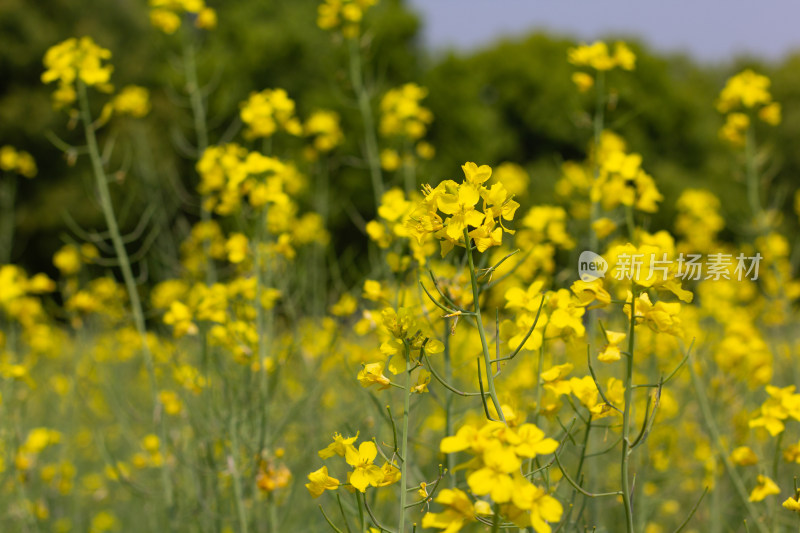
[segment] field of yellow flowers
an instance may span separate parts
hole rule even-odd
[[[349,78],[340,89],[360,115],[360,129],[345,129],[335,110],[303,110],[282,87],[253,87],[224,139],[211,141],[205,91],[194,62],[198,49],[226,21],[202,0],[150,0],[150,23],[174,41],[187,91],[181,112],[192,125],[192,189],[182,199],[199,213],[189,231],[166,226],[181,254],[173,275],[155,280],[129,243],[150,237],[123,233],[120,219],[126,184],[109,161],[128,142],[112,128],[116,121],[145,119],[152,107],[148,88],[115,85],[113,64],[126,61],[86,34],[53,43],[43,58],[41,81],[52,89],[52,103],[69,125],[68,139],[49,133],[53,154],[90,163],[92,192],[101,207],[106,229],[98,235],[76,232],[52,257],[58,279],[10,264],[18,182],[36,177],[38,164],[21,146],[0,147],[3,206],[0,255],[0,531],[119,531],[408,533],[413,531],[777,532],[800,531],[800,445],[799,282],[790,262],[792,241],[765,180],[771,154],[758,141],[782,120],[781,103],[772,99],[770,79],[750,69],[738,72],[719,91],[720,135],[742,175],[750,216],[728,221],[718,195],[699,184],[680,193],[671,226],[656,227],[653,216],[664,204],[658,177],[615,129],[617,89],[637,77],[637,56],[624,42],[576,44],[565,58],[592,122],[586,160],[566,160],[547,204],[527,192],[537,176],[511,161],[449,161],[449,177],[421,175],[420,163],[440,156],[426,137],[436,118],[425,103],[429,91],[414,81],[378,93],[367,73],[370,12],[378,0],[323,0],[315,23],[342,52]],[[342,164],[360,168],[374,215],[351,214],[368,255],[362,273],[342,275],[355,264],[330,246],[331,192]],[[145,227],[165,206],[153,201],[141,215]],[[358,153],[342,153],[346,138],[357,139]],[[800,192],[787,195],[800,214]]]

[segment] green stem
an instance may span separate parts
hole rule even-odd
[[[630,306],[630,320],[628,340],[628,350],[625,380],[622,438],[621,473],[621,480],[627,532],[633,533],[634,529],[633,520],[633,514],[631,502],[631,491],[629,481],[630,437],[630,413],[632,394],[631,384],[633,371],[633,361],[635,341],[635,310],[636,294],[632,290]]]
[[[758,173],[756,168],[755,147],[755,139],[753,127],[752,125],[747,128],[745,143],[746,175],[747,191],[747,195],[752,217],[758,217],[761,212],[761,208]]]
[[[596,88],[596,104],[593,122],[594,156],[594,181],[599,177],[599,169],[598,154],[602,133],[604,126],[605,99],[604,88],[604,73],[599,70],[595,86]],[[597,219],[599,215],[599,202],[592,200],[591,205],[589,234],[590,238],[590,242],[589,249],[597,254],[598,240],[597,235],[591,226]],[[590,320],[591,327],[594,328],[593,324]]]
[[[384,190],[374,120],[369,95],[363,81],[362,62],[357,39],[348,39],[350,63],[350,76],[352,85],[357,97],[358,104],[364,125],[364,138],[367,161],[369,168],[375,200],[375,209],[380,205]]]
[[[160,437],[160,452],[166,459],[166,432],[163,425],[158,420],[162,415],[155,374],[153,358],[148,345],[146,327],[142,307],[130,262],[116,219],[106,176],[101,158],[90,111],[86,85],[79,81],[77,85],[79,94],[81,119],[84,125],[84,131],[103,213],[120,267],[131,305],[135,326],[141,339],[144,361],[149,380],[154,411],[153,418]],[[173,506],[173,495],[167,467],[165,466],[160,469],[166,507],[171,510]]]
[[[411,377],[410,350],[408,341],[404,341],[404,349],[406,361],[405,375],[406,373],[404,396],[404,407],[402,433],[401,456],[400,505],[400,515],[399,520],[398,533],[404,533],[406,513],[405,514],[407,491],[407,467],[409,459],[408,450],[409,422],[410,399],[411,393]]]
[[[198,80],[196,62],[196,57],[194,47],[188,36],[184,42],[183,55],[184,53],[184,68],[186,80],[186,89],[188,93],[191,106],[196,137],[198,154],[201,155],[206,149],[209,143],[206,122],[206,112],[204,103]]]
[[[490,353],[485,331],[481,316],[479,301],[480,295],[474,263],[472,255],[472,248],[471,241],[468,234],[468,230],[465,227],[463,238],[464,238],[469,267],[473,296],[473,310],[481,342],[487,379],[487,387],[494,406],[499,417],[505,424],[506,420],[496,393]]]
[[[444,354],[445,378],[449,384],[452,382],[452,368],[450,348],[450,318],[444,318]],[[453,412],[452,406],[453,392],[446,388],[445,391],[445,431],[447,436],[454,435]],[[455,467],[455,454],[446,454],[446,463],[449,485],[454,488],[456,484]]]
[[[191,37],[187,34],[184,39],[183,52],[184,72],[186,79],[186,89],[189,96],[196,138],[197,158],[201,157],[209,145],[206,110],[198,80],[195,49],[191,41]],[[203,244],[206,260],[206,282],[209,286],[216,281],[216,274],[213,261],[210,254],[210,243],[205,240]],[[207,222],[211,220],[211,214],[201,203],[201,222]]]

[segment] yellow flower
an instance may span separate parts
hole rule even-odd
[[[764,500],[767,496],[780,493],[780,489],[775,482],[766,476],[758,475],[757,480],[758,485],[753,489],[749,497],[749,501],[754,502],[758,502]]]
[[[372,385],[379,385],[379,390],[384,390],[390,387],[390,380],[383,374],[384,366],[383,362],[365,364],[363,369],[359,371],[357,379],[363,387],[368,387]]]
[[[354,468],[349,480],[351,485],[361,492],[365,492],[367,486],[370,485],[376,487],[384,480],[384,473],[382,469],[372,463],[377,455],[377,448],[373,442],[368,441],[362,442],[358,449],[352,446],[347,447],[345,457],[346,462]]]
[[[167,34],[173,34],[181,26],[181,18],[174,12],[164,9],[152,9],[149,15],[151,24],[158,29]]]
[[[431,372],[423,368],[419,371],[416,384],[411,389],[413,393],[421,394],[428,391],[427,387],[430,382],[431,378]]]
[[[604,239],[614,231],[617,227],[617,225],[614,221],[607,217],[603,217],[594,221],[591,225],[592,229],[595,233],[599,239]]]
[[[748,466],[758,464],[758,458],[755,454],[752,449],[747,446],[742,446],[734,449],[730,454],[730,458],[733,463],[740,466]]]
[[[400,137],[414,141],[423,137],[427,130],[427,126],[433,121],[433,116],[430,110],[424,107],[420,103],[427,95],[428,90],[414,83],[408,83],[398,88],[389,90],[383,97],[380,104],[381,116],[379,128],[380,134],[385,137]]]
[[[780,124],[781,120],[781,103],[773,102],[767,105],[766,105],[759,110],[758,117],[764,122],[773,126]]]
[[[27,178],[33,178],[37,172],[37,167],[34,159],[28,152],[16,150],[14,147],[7,145],[0,148],[0,170],[4,171],[15,172]]]
[[[469,183],[476,186],[482,185],[491,178],[492,170],[488,165],[481,165],[479,166],[473,162],[467,162],[461,167],[465,175],[465,182]]]
[[[591,89],[594,85],[594,78],[590,75],[586,73],[582,72],[574,72],[571,78],[573,82],[577,87],[580,92],[586,92]]]
[[[349,38],[354,38],[358,36],[360,29],[359,23],[363,19],[364,13],[369,7],[376,4],[378,0],[324,0],[318,7],[318,14],[317,23],[320,28],[326,30],[331,30],[340,29],[344,37]]]
[[[226,250],[228,254],[228,259],[230,262],[235,264],[242,263],[248,255],[250,250],[249,247],[249,242],[247,236],[241,233],[232,233],[225,245]]]
[[[179,396],[174,391],[164,390],[159,393],[159,400],[161,404],[163,404],[165,412],[170,415],[178,415],[183,409],[183,404]]]
[[[602,278],[597,278],[591,281],[577,280],[571,285],[570,289],[578,298],[582,306],[586,306],[595,301],[597,301],[599,305],[604,306],[609,304],[611,300],[610,294],[604,288]]]
[[[521,461],[513,449],[495,440],[491,440],[482,452],[483,467],[471,473],[467,478],[467,483],[474,494],[479,496],[489,494],[493,501],[497,503],[504,503],[511,499],[514,486],[512,478],[509,474],[519,469],[521,465]]]
[[[58,268],[62,275],[69,276],[76,274],[81,269],[81,257],[78,248],[73,245],[66,245],[57,251],[53,258],[53,264]]]
[[[351,315],[357,310],[357,305],[358,303],[355,297],[348,293],[344,293],[336,303],[331,306],[330,311],[332,315],[343,317]]]
[[[514,446],[515,453],[519,456],[529,458],[533,458],[539,455],[543,455],[553,453],[558,447],[558,442],[551,438],[546,438],[544,432],[533,424],[528,423],[520,425],[517,429],[517,433],[522,441]]]
[[[118,94],[113,98],[111,104],[116,112],[129,115],[138,118],[144,117],[150,111],[149,92],[146,88],[134,85],[130,85],[122,88]]]
[[[530,524],[537,533],[550,533],[551,529],[547,522],[558,522],[561,518],[563,511],[562,505],[554,498],[548,495],[544,489],[537,487],[523,478],[516,478],[512,501],[516,507],[530,512]]]
[[[334,433],[333,438],[333,442],[324,449],[318,452],[320,458],[324,459],[332,457],[334,455],[338,455],[344,457],[347,449],[349,447],[357,440],[358,434],[352,437],[344,438],[338,433]]]
[[[401,478],[401,471],[394,465],[385,461],[381,469],[382,475],[382,479],[377,486],[381,487],[386,486],[398,482]]]
[[[480,196],[477,190],[469,185],[463,184],[453,193],[447,193],[442,195],[438,201],[438,209],[449,216],[445,221],[446,233],[449,238],[456,241],[463,238],[463,230],[469,227],[476,227],[480,226],[484,219],[484,214],[475,209],[475,204],[479,201]]]
[[[583,44],[568,50],[568,61],[575,66],[587,66],[599,71],[606,71],[614,68],[619,67],[625,70],[633,70],[635,67],[635,55],[625,43],[618,41],[615,45],[614,55],[610,54],[607,44],[601,41],[597,41],[591,45],[587,45]]]
[[[211,8],[205,7],[198,13],[195,22],[195,26],[198,28],[208,30],[214,29],[217,25],[217,14],[215,10]]]
[[[769,91],[770,85],[770,80],[766,76],[760,75],[749,69],[744,71],[730,78],[721,92],[717,105],[717,109],[722,113],[726,113],[733,109],[741,106],[747,108],[752,108],[758,105],[765,105],[770,103],[772,98]]]
[[[336,490],[339,486],[339,480],[328,475],[328,469],[326,465],[317,470],[308,474],[309,483],[305,485],[308,490],[314,498],[319,497],[326,490]]]
[[[788,510],[800,513],[800,498],[796,495],[795,497],[791,497],[786,499],[781,505]]]
[[[339,116],[336,112],[327,110],[318,110],[313,112],[304,125],[304,135],[313,138],[313,146],[316,151],[325,153],[330,151],[343,142],[344,137],[340,127],[340,120]]]
[[[280,128],[292,135],[302,135],[302,127],[299,121],[295,116],[295,102],[289,98],[285,89],[278,89],[266,89],[260,92],[252,92],[247,101],[242,103],[240,114],[242,121],[248,126],[244,136],[249,139],[255,138],[270,137]]]
[[[75,85],[78,80],[88,86],[94,86],[103,91],[108,92],[112,89],[109,83],[113,66],[102,64],[112,56],[110,51],[97,45],[90,37],[86,36],[79,39],[71,38],[53,46],[47,50],[43,61],[46,68],[40,79],[46,84],[56,81],[59,83],[59,90],[54,96],[57,107],[73,104],[76,97]]]
[[[172,34],[181,26],[181,17],[185,14],[189,14],[194,15],[194,23],[197,28],[209,30],[215,28],[217,23],[217,16],[214,10],[205,6],[205,0],[149,0],[149,4],[151,8],[150,15],[150,21],[153,26],[167,34]]]
[[[719,129],[719,137],[735,146],[745,146],[745,133],[750,124],[750,119],[745,113],[736,113],[731,113],[727,115],[725,124]]]
[[[397,151],[393,149],[388,148],[382,150],[380,154],[381,168],[389,172],[396,170],[400,167],[401,163],[401,158]]]
[[[635,304],[635,312],[637,317],[641,317],[648,326],[654,331],[665,333],[679,337],[683,335],[682,323],[679,316],[681,305],[677,302],[672,302],[668,303],[660,301],[653,305],[647,293],[642,293],[638,298]],[[630,319],[630,304],[625,303],[623,310]],[[628,290],[627,302],[631,300],[631,294]]]
[[[445,507],[444,511],[437,513],[426,513],[422,521],[422,527],[441,529],[446,533],[455,533],[461,530],[467,522],[475,521],[475,515],[489,515],[491,511],[488,503],[480,500],[473,505],[467,494],[459,489],[441,489],[434,501]]]
[[[613,362],[618,361],[621,357],[621,353],[618,345],[627,337],[625,333],[607,330],[606,335],[608,343],[601,353],[598,356],[598,360],[602,362]]]

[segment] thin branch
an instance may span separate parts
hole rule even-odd
[[[699,499],[693,507],[687,517],[675,531],[674,533],[680,533],[690,521],[699,507],[699,506],[709,490],[708,485],[704,490],[702,494]]]
[[[533,322],[530,328],[522,340],[519,345],[509,356],[502,358],[498,358],[490,362],[497,362],[507,360],[512,360],[520,352],[538,324],[539,319],[545,298],[545,294],[543,292],[541,301]]]

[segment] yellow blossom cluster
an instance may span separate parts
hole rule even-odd
[[[420,264],[424,264],[435,249],[432,238],[424,238],[420,240],[413,238],[408,225],[411,217],[419,200],[419,194],[412,194],[409,199],[401,189],[393,188],[383,194],[380,205],[377,210],[378,218],[367,223],[366,230],[369,237],[382,249],[389,249],[397,242],[407,243],[414,259]],[[389,262],[391,267],[397,271],[404,270],[408,265],[408,261],[402,261],[396,252],[390,252]]]
[[[635,68],[636,56],[624,42],[615,42],[613,54],[604,41],[597,41],[590,45],[582,44],[568,50],[568,61],[575,66],[591,68],[598,73],[608,71],[618,67],[629,72]],[[586,92],[594,86],[595,80],[594,75],[580,71],[572,74],[572,80],[580,92]]]
[[[434,188],[428,185],[423,188],[424,197],[409,218],[408,224],[410,232],[422,244],[430,233],[441,242],[442,257],[456,246],[466,247],[465,236],[473,240],[477,249],[482,252],[493,246],[501,246],[503,232],[514,233],[503,226],[503,220],[511,221],[519,205],[511,196],[501,182],[496,182],[489,187],[484,186],[491,176],[493,170],[487,165],[479,166],[472,162],[468,162],[461,166],[465,176],[463,183],[458,183],[453,180],[445,180]],[[477,207],[482,198],[483,202],[482,207]]]
[[[757,416],[750,420],[749,427],[764,427],[773,437],[783,432],[785,428],[785,421],[790,418],[800,421],[800,394],[795,393],[795,386],[793,385],[781,388],[769,385],[765,387],[768,395],[767,400],[761,405]]]
[[[201,179],[198,190],[205,198],[204,204],[207,209],[223,215],[231,214],[241,208],[243,197],[253,208],[259,208],[269,205],[286,205],[291,201],[285,189],[298,184],[298,174],[294,166],[283,162],[276,158],[265,156],[257,152],[250,152],[243,147],[234,143],[220,146],[212,146],[206,149],[197,164],[197,169]]]
[[[771,83],[768,77],[747,69],[729,79],[721,92],[716,105],[718,112],[726,114],[726,120],[719,132],[719,137],[735,146],[745,146],[747,133],[751,126],[753,112],[759,119],[768,125],[775,126],[781,122],[781,105],[773,100],[769,90]]]
[[[721,206],[720,201],[711,191],[700,189],[686,189],[681,194],[676,203],[678,214],[675,221],[675,232],[684,239],[682,247],[683,251],[710,252],[716,244],[717,234],[724,228],[725,222],[719,211]]]
[[[60,442],[62,435],[59,431],[43,427],[31,429],[18,450],[15,459],[15,465],[17,469],[23,471],[31,469],[35,464],[37,458],[45,448]]]
[[[345,38],[352,39],[357,37],[360,32],[360,24],[368,8],[377,4],[377,0],[323,0],[318,7],[318,12],[317,25],[324,30],[340,30]]]
[[[358,447],[354,446],[358,436],[345,438],[336,432],[333,437],[333,442],[324,449],[318,452],[320,458],[325,459],[336,456],[344,457],[346,464],[353,468],[347,474],[347,483],[360,492],[365,493],[368,486],[377,487],[384,487],[399,481],[401,476],[400,471],[395,464],[385,461],[382,467],[377,466],[374,461],[378,454],[378,449],[373,441],[364,441]],[[309,482],[306,487],[315,499],[326,490],[337,490],[341,481],[328,475],[328,467],[324,466],[308,475]]]
[[[15,149],[13,146],[5,145],[0,148],[0,171],[17,173],[27,178],[32,178],[36,176],[37,172],[37,167],[34,159],[28,152]]]
[[[428,125],[432,122],[433,118],[431,111],[419,103],[427,96],[428,90],[414,83],[408,83],[400,87],[387,91],[380,103],[381,116],[380,125],[380,134],[386,137],[399,136],[415,141],[423,137],[426,133]]]
[[[153,26],[167,34],[174,34],[182,24],[181,17],[189,14],[194,20],[194,25],[198,28],[208,30],[214,29],[217,24],[217,11],[205,5],[205,0],[149,0],[150,12],[150,21]]]
[[[149,113],[151,107],[150,102],[149,91],[144,87],[133,85],[129,85],[124,87],[104,106],[97,123],[102,124],[109,120],[114,113],[123,116],[127,115],[136,118],[141,118],[145,116]]]
[[[392,171],[411,162],[412,155],[409,151],[414,145],[416,155],[423,159],[431,159],[435,154],[435,149],[430,143],[421,140],[425,135],[428,127],[433,120],[433,116],[430,110],[419,103],[427,96],[427,89],[413,83],[408,83],[400,87],[390,90],[382,97],[380,105],[381,117],[379,130],[381,135],[389,140],[395,145],[386,148],[380,153],[381,165],[385,170]]]
[[[295,102],[290,98],[285,90],[279,89],[266,89],[262,91],[251,93],[247,100],[241,103],[240,116],[242,120],[247,126],[245,137],[249,139],[271,137],[279,129],[283,130],[292,135],[298,136],[302,134],[303,128],[300,122],[295,115]]]
[[[644,212],[654,213],[658,210],[657,203],[664,199],[658,190],[652,177],[642,169],[642,157],[634,152],[629,154],[620,149],[602,153],[598,178],[593,183],[590,195],[592,202],[599,202],[605,210],[610,210],[619,205],[631,207]]]
[[[312,146],[307,152],[307,156],[311,159],[316,159],[320,153],[326,153],[331,151],[338,146],[344,141],[344,136],[341,129],[339,114],[330,110],[316,110],[308,117],[303,126],[303,134],[312,140]]]
[[[111,52],[107,49],[101,47],[94,42],[91,37],[85,36],[79,39],[70,38],[49,48],[44,57],[45,72],[41,76],[42,82],[47,83],[58,82],[58,87],[53,94],[54,105],[58,108],[69,106],[75,102],[77,98],[76,83],[80,82],[87,86],[92,86],[104,92],[111,92],[113,88],[109,81],[114,67],[103,62],[111,58]]]
[[[562,505],[542,488],[530,482],[522,473],[523,464],[529,459],[554,453],[558,447],[558,442],[545,436],[544,432],[535,425],[527,423],[512,428],[501,422],[488,422],[480,428],[470,425],[463,425],[454,436],[447,436],[440,443],[441,452],[447,454],[465,451],[474,457],[468,464],[467,483],[473,495],[479,497],[486,496],[495,504],[499,505],[500,512],[520,527],[532,527],[538,533],[550,532],[548,523],[560,521],[563,510]],[[461,494],[454,493],[445,495],[441,503],[448,507],[443,513],[428,513],[423,519],[423,526],[458,531],[464,522],[475,520],[474,514],[488,514],[489,501],[480,500],[474,505]],[[453,505],[457,499],[461,505]]]

